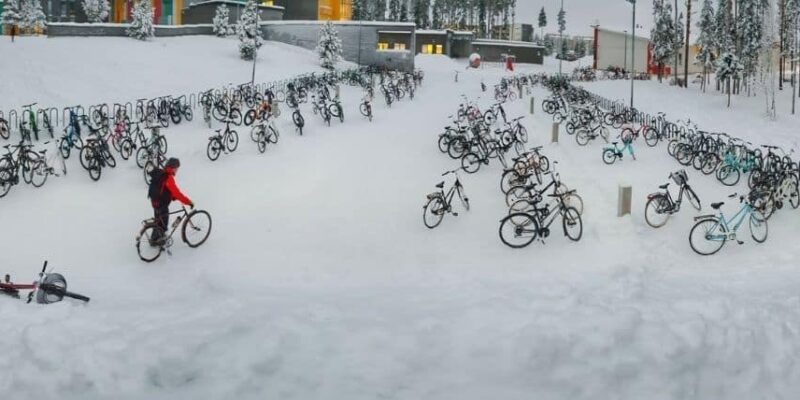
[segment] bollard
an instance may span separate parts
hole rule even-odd
[[[530,114],[535,114],[535,98],[532,96],[530,100]]]
[[[618,191],[618,217],[622,217],[626,215],[630,215],[631,211],[632,187],[628,185],[620,185]]]
[[[551,143],[558,143],[559,139],[559,137],[560,123],[556,122],[554,122],[552,126],[551,141]]]

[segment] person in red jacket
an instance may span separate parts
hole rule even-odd
[[[165,234],[169,225],[169,206],[171,202],[175,200],[179,201],[183,204],[194,208],[194,203],[185,195],[180,190],[177,186],[174,178],[180,166],[180,161],[176,158],[170,158],[166,163],[163,170],[156,170],[151,173],[151,181],[148,196],[154,211],[154,217],[160,229],[157,229],[151,238],[151,245],[156,246],[163,245]]]

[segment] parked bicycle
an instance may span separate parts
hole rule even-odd
[[[458,217],[458,213],[453,211],[452,203],[455,196],[457,194],[465,211],[469,211],[470,207],[469,200],[466,196],[463,186],[458,175],[458,170],[453,170],[442,173],[442,177],[452,174],[456,177],[453,185],[445,194],[444,187],[444,180],[435,186],[440,190],[427,195],[428,200],[426,204],[423,208],[423,219],[425,226],[431,229],[436,228],[442,221],[445,214],[452,214]]]

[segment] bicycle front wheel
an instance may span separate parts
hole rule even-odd
[[[757,211],[754,211],[750,216],[749,226],[752,238],[758,243],[762,243],[766,241],[768,234],[768,227],[766,218]]]
[[[150,224],[144,226],[140,232],[136,245],[139,256],[142,261],[149,262],[155,261],[160,255],[163,250],[162,246],[156,242],[154,238],[158,237],[158,233],[159,228],[154,224]]]
[[[222,145],[219,140],[212,138],[209,142],[207,148],[207,154],[208,158],[212,161],[216,161],[219,157],[222,150]]]
[[[31,172],[31,184],[35,187],[39,188],[39,187],[43,186],[46,181],[49,174],[47,166],[44,160],[41,160],[32,167]]]
[[[565,236],[571,240],[576,242],[580,240],[582,236],[582,221],[579,211],[572,207],[566,207],[562,214],[562,224]]]
[[[433,229],[439,225],[443,219],[446,209],[445,203],[441,197],[437,196],[430,199],[423,209],[423,221],[426,227]]]
[[[195,248],[201,245],[206,241],[210,234],[212,226],[212,220],[209,213],[203,210],[193,210],[187,217],[182,226],[182,239],[190,248]]]
[[[691,230],[689,238],[691,248],[698,254],[703,255],[712,255],[716,253],[722,248],[726,241],[724,229],[716,218],[709,218],[697,222]]]
[[[687,185],[684,193],[689,202],[692,206],[694,208],[698,211],[702,210],[701,209],[701,203],[698,197],[691,187]]]
[[[669,202],[665,196],[655,196],[647,201],[645,208],[645,219],[648,225],[654,228],[659,228],[665,225],[671,215],[666,211],[669,207]]]

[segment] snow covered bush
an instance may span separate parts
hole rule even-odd
[[[725,82],[727,86],[726,91],[728,95],[728,107],[730,107],[731,87],[731,81],[741,79],[742,75],[743,67],[737,56],[731,52],[724,52],[719,58],[717,63],[716,80],[720,82]]]
[[[127,31],[128,36],[140,40],[146,40],[154,36],[154,27],[153,25],[154,11],[152,6],[150,0],[138,0],[134,6],[132,12],[132,20],[130,26]]]
[[[82,7],[87,17],[88,21],[92,23],[96,23],[104,21],[108,17],[110,10],[110,3],[106,0],[82,0]]]
[[[2,14],[0,14],[0,22],[5,26],[11,26],[20,25],[22,20],[20,9],[19,5],[18,0],[6,0],[5,3]]]
[[[41,3],[36,0],[23,0],[21,10],[21,24],[22,29],[28,32],[34,32],[43,30],[46,24],[46,17],[42,10]]]
[[[320,58],[321,67],[328,69],[334,69],[336,63],[341,60],[342,50],[342,43],[335,28],[329,20],[323,26],[321,30],[319,42],[316,50]]]
[[[212,21],[213,25],[213,32],[219,37],[224,37],[230,34],[232,29],[229,24],[229,8],[224,4],[220,4],[216,9],[215,15]]]
[[[253,0],[248,0],[244,10],[236,26],[237,34],[240,42],[239,45],[240,57],[245,60],[254,60],[258,48],[262,47],[263,41],[260,34],[258,8],[257,3]]]

